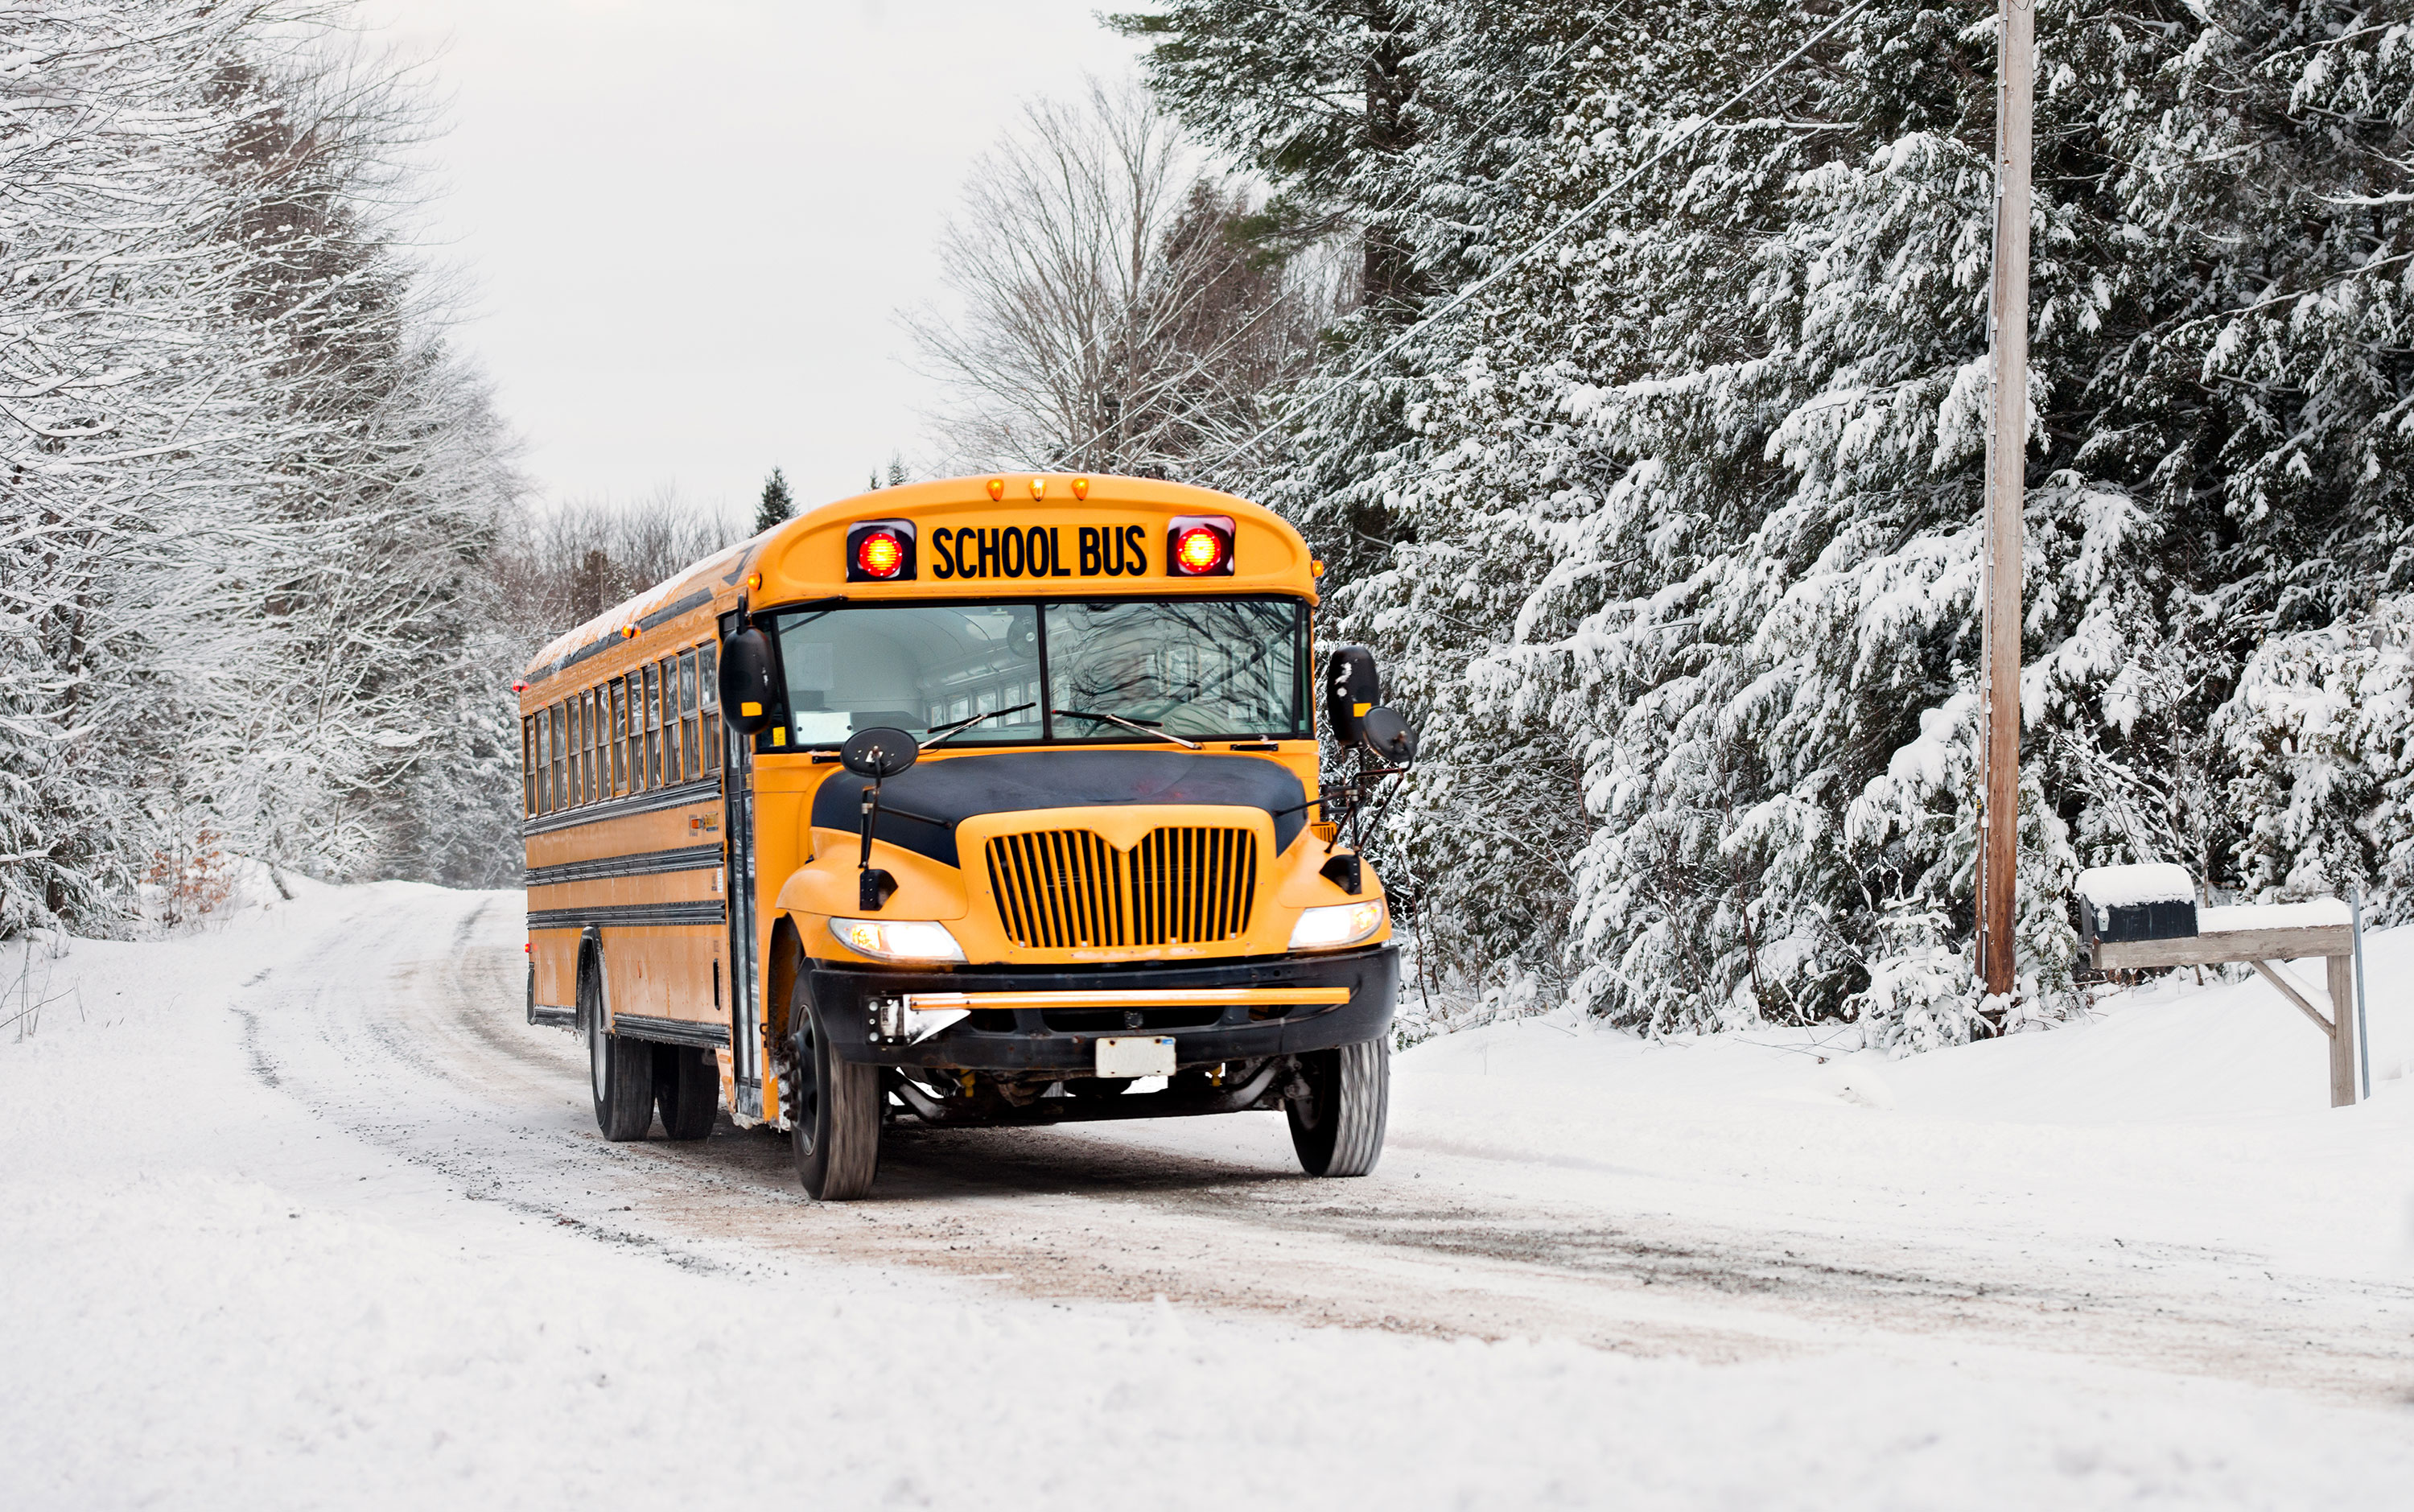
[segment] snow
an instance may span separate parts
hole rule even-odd
[[[2239,931],[2287,927],[2343,926],[2352,923],[2350,906],[2337,899],[2318,899],[2292,904],[2221,906],[2199,908],[2198,917],[2199,936]]]
[[[1391,1153],[1368,1181],[1315,1185],[1290,1172],[1279,1119],[1262,1115],[1065,1130],[906,1152],[927,1171],[951,1149],[1044,1149],[1075,1162],[1036,1185],[967,1156],[942,1194],[819,1209],[784,1186],[749,1187],[752,1134],[681,1151],[577,1142],[556,1176],[547,1143],[587,1117],[573,1040],[522,1025],[516,991],[494,991],[492,1022],[451,1046],[407,1010],[430,981],[485,961],[497,989],[516,983],[518,898],[395,885],[317,888],[172,942],[7,948],[51,1005],[0,1044],[0,1274],[7,1277],[7,1502],[22,1507],[652,1505],[748,1494],[843,1506],[1233,1505],[1908,1507],[2401,1505],[2414,1472],[2403,1402],[2414,1085],[2414,930],[2372,935],[2374,1102],[2328,1111],[2319,1039],[2260,981],[2197,988],[2186,975],[2113,999],[2089,1023],[1890,1062],[1832,1027],[1647,1040],[1549,1016],[1441,1038],[1398,1058]],[[1187,1243],[1256,1283],[1311,1294],[1339,1253],[1362,1267],[1375,1325],[1324,1328],[1309,1309],[1215,1307],[1171,1251]],[[1173,1175],[1061,1192],[1081,1157],[1162,1155],[1215,1174],[1188,1206]],[[1082,1278],[1125,1263],[1110,1235],[1127,1221],[1165,1245],[1126,1301],[1104,1299]],[[1483,1310],[1515,1291],[1601,1305],[1573,1323],[1491,1327]],[[1662,1276],[1631,1285],[1551,1258],[1621,1235]],[[978,1253],[955,1271],[915,1259],[907,1242],[932,1222]],[[1319,1248],[1319,1216],[1366,1211],[1377,1225],[1355,1249]],[[1548,1243],[1498,1260],[1476,1232],[1523,1226]],[[2011,1284],[2010,1326],[1954,1321]],[[496,1101],[526,1095],[521,1126],[482,1145]],[[2023,1301],[2023,1277],[2067,1287],[2067,1302]],[[747,1220],[720,1229],[682,1216],[713,1202]],[[1794,1251],[1861,1258],[1782,1270]],[[1926,1273],[1971,1294],[1922,1300]]]
[[[2134,906],[2170,901],[2193,901],[2197,895],[2195,881],[2183,866],[2168,863],[2149,863],[2086,868],[2078,874],[2073,890],[2100,908]]]

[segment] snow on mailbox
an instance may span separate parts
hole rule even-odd
[[[2361,996],[2352,962],[2359,954],[2360,927],[2348,904],[2332,898],[2282,905],[2209,906],[2198,910],[2195,882],[2183,866],[2153,863],[2092,868],[2079,872],[2074,885],[2088,963],[2098,971],[2157,969],[2191,965],[2248,964],[2329,1038],[2332,1105],[2347,1106],[2357,1100],[2362,1027]],[[2285,963],[2313,958],[2326,961],[2328,1013],[2315,1004],[2313,991],[2287,973]],[[2368,1074],[2361,1081],[2368,1096]]]
[[[2185,867],[2166,862],[2090,868],[2079,873],[2075,885],[2080,914],[2080,933],[2084,940],[2112,942],[2191,937],[2198,934],[2196,888]]]

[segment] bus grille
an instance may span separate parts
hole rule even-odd
[[[1094,832],[1083,831],[1037,831],[992,837],[986,847],[989,876],[1006,934],[1018,946],[1028,949],[1110,948],[1224,942],[1245,934],[1253,910],[1257,866],[1255,832],[1238,828],[1164,828],[1154,831],[1128,851],[1117,850]]]

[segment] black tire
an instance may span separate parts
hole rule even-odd
[[[1286,1101],[1286,1113],[1295,1150],[1305,1173],[1319,1177],[1363,1177],[1374,1170],[1381,1154],[1388,1111],[1389,1042],[1387,1038],[1302,1055],[1298,1064],[1309,1096]]]
[[[653,1120],[654,1091],[652,1045],[607,1033],[604,1025],[604,989],[600,966],[591,954],[582,956],[578,982],[578,1010],[589,1051],[591,1090],[598,1127],[607,1140],[619,1143],[644,1140]]]
[[[657,1043],[652,1052],[652,1082],[654,1097],[666,1136],[675,1141],[702,1140],[711,1133],[719,1109],[720,1078],[717,1061],[710,1053],[682,1046]]]
[[[850,1201],[869,1194],[876,1173],[883,1115],[878,1067],[847,1062],[835,1055],[819,1015],[799,982],[791,1007],[793,1066],[788,1086],[794,1104],[787,1109],[795,1161],[801,1183],[811,1195],[820,1201]]]

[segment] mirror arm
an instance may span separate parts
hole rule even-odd
[[[894,878],[886,869],[872,867],[871,863],[874,829],[880,810],[881,781],[875,777],[863,790],[861,805],[858,900],[858,906],[867,911],[880,911],[898,888]]]
[[[862,790],[860,803],[860,848],[858,870],[870,869],[874,827],[879,810],[880,780],[874,779]]]

